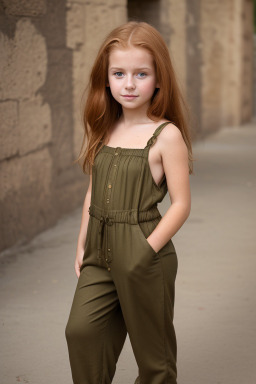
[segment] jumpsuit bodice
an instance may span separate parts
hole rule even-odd
[[[91,199],[94,205],[104,210],[129,210],[136,209],[139,211],[145,211],[150,209],[162,201],[168,190],[165,174],[159,184],[157,185],[152,175],[148,159],[149,150],[155,141],[160,132],[169,122],[165,122],[158,127],[148,141],[145,147],[136,149],[117,147],[112,147],[105,145],[101,148],[95,158],[94,164],[92,168],[92,195]]]

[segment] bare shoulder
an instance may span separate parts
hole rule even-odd
[[[163,128],[158,137],[159,137],[160,145],[161,149],[165,151],[167,150],[181,148],[179,149],[186,148],[186,145],[181,132],[179,128],[174,124],[173,123],[169,123]]]
[[[163,128],[159,135],[159,138],[163,139],[165,142],[166,140],[170,142],[174,140],[175,141],[181,139],[183,139],[182,136],[180,129],[174,124],[173,123],[169,123]]]
[[[174,124],[170,123],[165,126],[162,130],[159,135],[159,150],[165,174],[166,173],[167,183],[169,179],[175,175],[179,175],[179,177],[184,173],[186,176],[188,173],[188,149],[181,132],[179,128]]]

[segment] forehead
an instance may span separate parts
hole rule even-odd
[[[109,67],[120,67],[124,68],[137,67],[153,67],[153,58],[147,49],[138,47],[130,47],[128,48],[113,48],[109,55]]]

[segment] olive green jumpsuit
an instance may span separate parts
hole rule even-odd
[[[74,384],[108,384],[112,382],[116,369],[116,365],[128,332],[135,358],[138,365],[140,384],[176,384],[177,371],[176,366],[177,345],[173,323],[175,288],[175,284],[178,262],[175,249],[171,239],[156,253],[146,239],[162,219],[156,204],[162,201],[167,192],[167,183],[165,175],[158,186],[153,179],[148,162],[149,149],[168,122],[158,126],[144,149],[116,148],[104,145],[96,156],[92,169],[92,187],[89,219],[83,259],[72,305],[65,331],[68,347],[71,370]]]

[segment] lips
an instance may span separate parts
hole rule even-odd
[[[124,97],[128,99],[133,99],[139,96],[135,95],[121,95]]]

